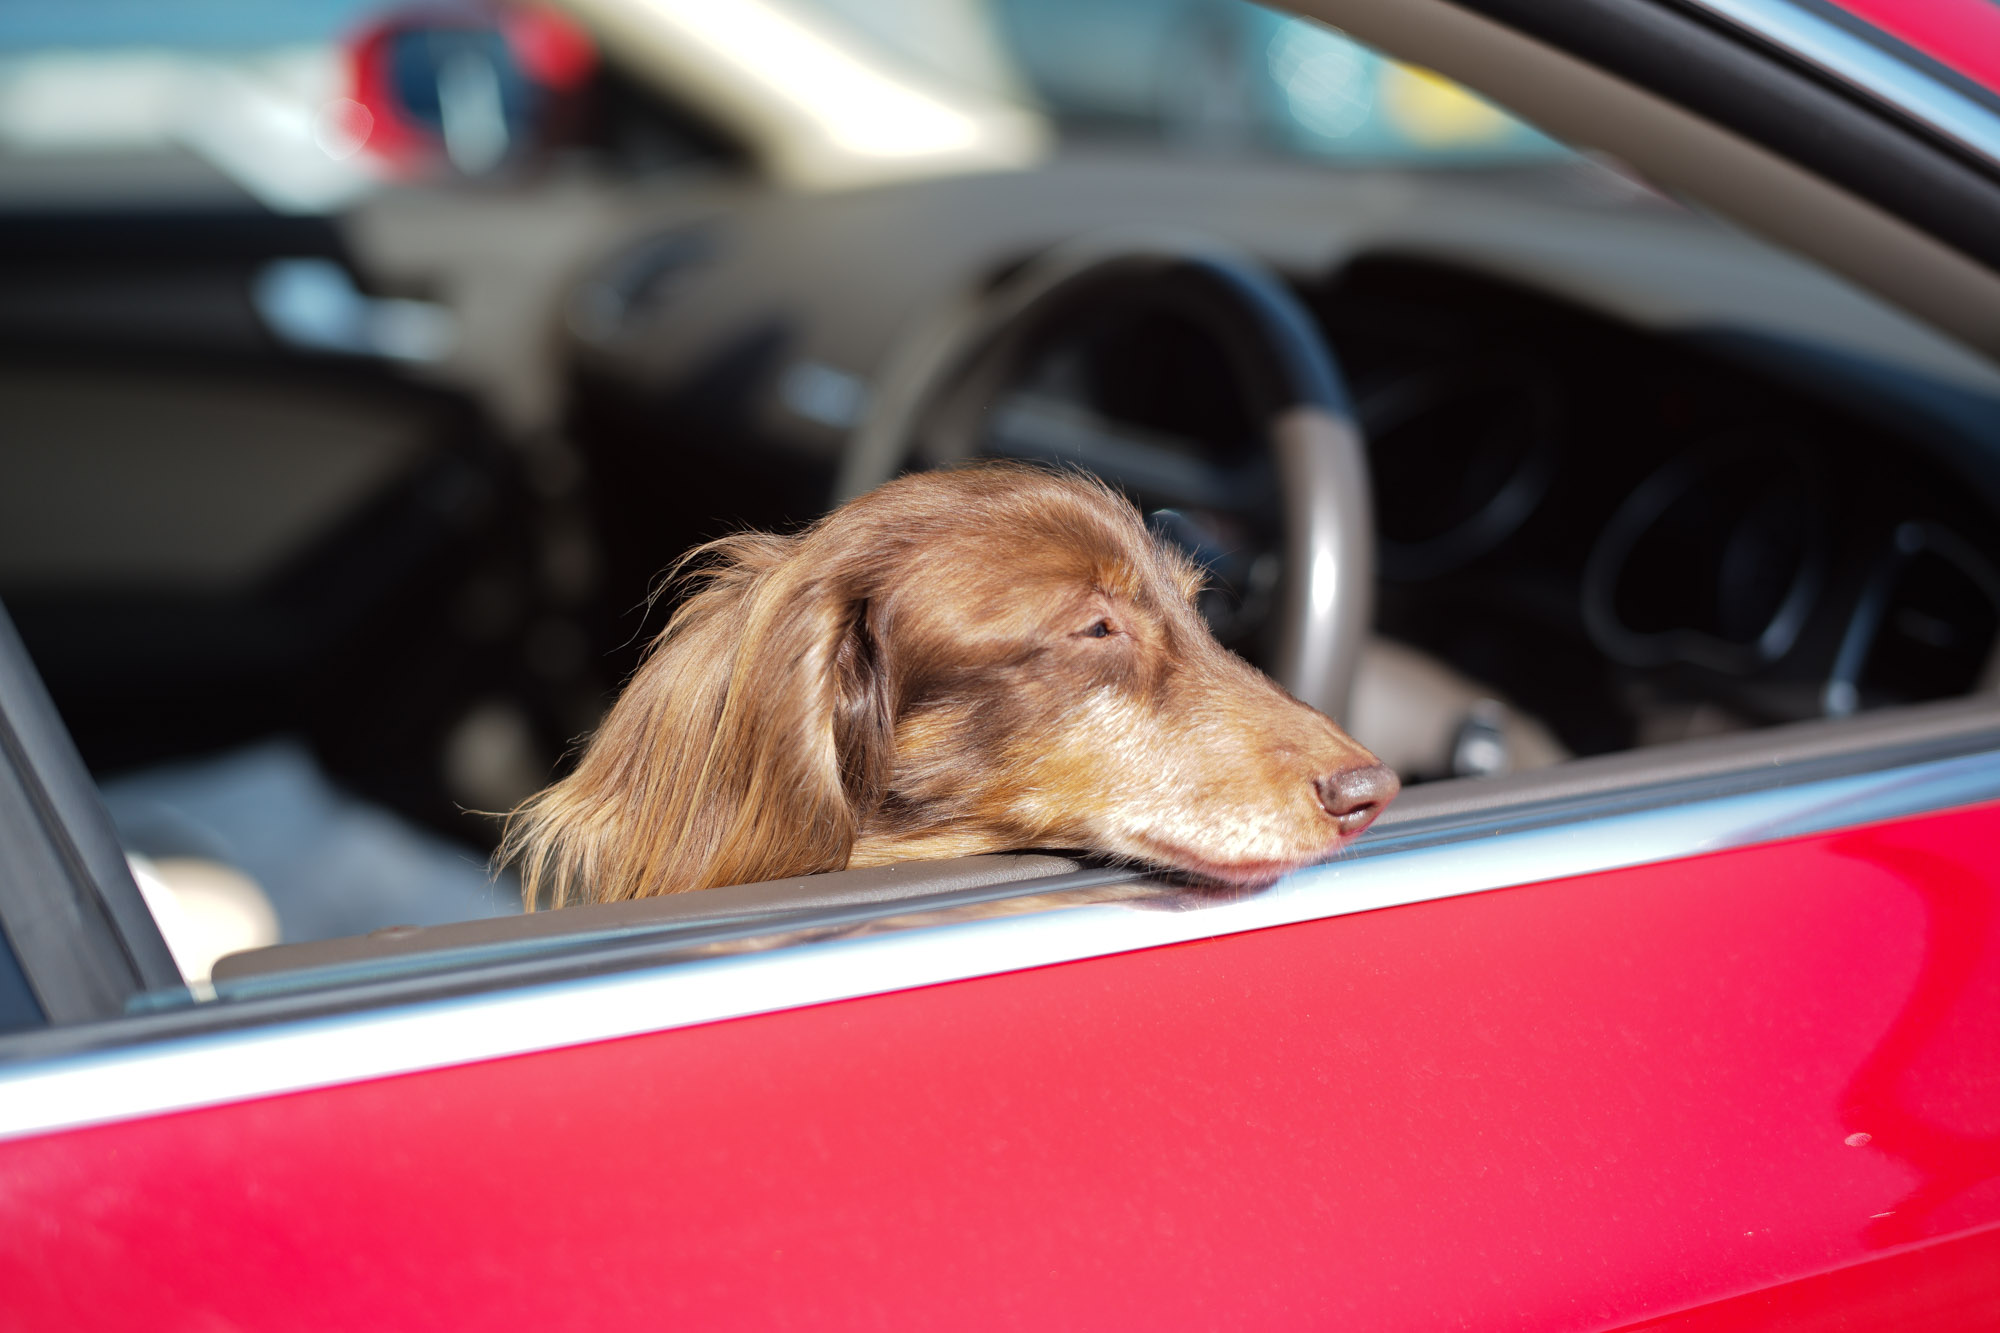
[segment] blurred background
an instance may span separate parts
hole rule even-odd
[[[1993,367],[1838,281],[1657,193],[1610,160],[1569,150],[1439,75],[1390,60],[1321,23],[1230,0],[605,0],[388,5],[339,0],[13,0],[0,19],[0,596],[51,688],[160,910],[183,912],[193,953],[514,910],[513,886],[485,870],[502,812],[555,775],[665,617],[655,579],[681,549],[732,527],[809,521],[866,473],[853,449],[929,342],[1050,246],[1123,228],[1164,228],[1236,247],[1290,282],[1349,377],[1371,445],[1382,582],[1353,728],[1414,780],[1511,772],[1580,755],[1962,692],[1988,684],[2000,593],[1992,542]],[[1071,460],[1109,475],[1217,573],[1210,622],[1256,661],[1281,544],[1262,422],[1202,327],[1136,291],[1051,338],[996,407],[982,451]],[[906,440],[891,469],[928,459]]]
[[[1051,129],[1064,140],[1147,140],[1186,149],[1344,159],[1495,161],[1553,155],[1557,146],[1447,80],[1382,58],[1324,25],[1230,0],[791,0],[727,7],[590,0],[573,10],[464,3],[400,7],[367,1],[87,0],[72,5],[23,0],[0,14],[0,125],[12,191],[171,192],[176,181],[188,201],[230,185],[281,213],[324,213],[393,183],[540,171],[663,173],[721,147],[658,101],[661,65],[695,84],[725,79],[762,84],[825,118],[828,156],[950,156],[1008,159]],[[592,19],[615,34],[607,59],[585,25]],[[634,49],[629,30],[649,20],[655,49]],[[801,175],[837,175],[840,166],[800,164]]]

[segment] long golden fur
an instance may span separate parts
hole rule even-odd
[[[1330,855],[1394,795],[1395,778],[1333,724],[1215,642],[1192,605],[1201,577],[1185,558],[1155,540],[1129,502],[1089,478],[1018,466],[995,465],[906,476],[850,503],[794,536],[739,533],[693,551],[701,586],[673,615],[571,774],[527,801],[511,817],[500,856],[518,863],[528,906],[625,899],[860,866],[1032,847],[1079,849],[1121,856],[1226,883],[1253,884]]]

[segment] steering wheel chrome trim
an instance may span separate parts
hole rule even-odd
[[[1359,658],[1372,621],[1374,549],[1365,448],[1351,417],[1341,418],[1317,406],[1299,406],[1280,414],[1270,430],[1280,478],[1284,518],[1286,574],[1280,602],[1279,638],[1272,672],[1296,697],[1344,723]]]

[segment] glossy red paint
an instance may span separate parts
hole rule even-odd
[[[1875,27],[1992,90],[2000,93],[2000,5],[1990,0],[1832,0],[1835,4]]]
[[[1630,1326],[1630,1333],[1819,1333],[1855,1330],[1986,1330],[1996,1324],[1994,1287],[2000,1282],[2000,1227],[1990,1227],[1964,1235],[1912,1246],[1796,1280]]]
[[[2000,1315],[2000,805],[1838,834],[780,1014],[0,1145],[0,1293],[19,1328],[1304,1327],[1588,1330],[1658,1321],[1685,1328],[1839,1327],[1857,1309],[1885,1328],[1990,1328]]]

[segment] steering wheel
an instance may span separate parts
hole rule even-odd
[[[891,358],[843,463],[836,498],[845,501],[907,470],[984,457],[1008,457],[1079,466],[1122,488],[1147,513],[1150,526],[1208,567],[1214,587],[1202,607],[1218,637],[1262,665],[1296,697],[1341,720],[1371,616],[1373,543],[1367,456],[1343,380],[1310,315],[1282,282],[1257,262],[1206,240],[1150,235],[1091,238],[1058,248],[914,333]],[[1250,439],[1191,440],[1163,422],[1136,424],[1091,404],[1086,372],[1092,338],[1142,318],[1171,321],[1213,354],[1181,360],[1193,377],[1226,376],[1221,386],[1240,406]],[[1175,385],[1141,386],[1148,396]]]

